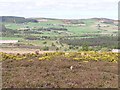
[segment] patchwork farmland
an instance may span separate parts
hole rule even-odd
[[[2,31],[0,31],[1,36],[0,45],[1,46],[0,53],[2,65],[2,78],[3,88],[61,88],[118,88],[118,61],[119,53],[114,50],[119,51],[119,47],[118,42],[119,42],[118,33],[119,33],[117,28],[118,26],[118,22],[119,21],[105,18],[100,18],[78,19],[65,19],[43,18],[29,18],[17,17],[5,16],[1,18],[3,18],[3,22],[0,22],[0,28],[2,28]]]

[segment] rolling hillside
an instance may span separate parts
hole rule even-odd
[[[86,44],[92,48],[97,47],[102,48],[106,47],[112,49],[112,48],[116,48],[118,44],[117,43],[118,28],[118,24],[117,20],[115,20],[104,18],[98,18],[80,19],[63,19],[45,18],[27,18],[21,17],[7,16],[3,16],[2,19],[3,20],[2,25],[3,30],[7,28],[7,32],[2,32],[3,36],[2,37],[3,40],[20,40],[17,44],[18,46],[22,45],[27,47],[28,46],[36,46],[40,48],[40,50],[49,50],[56,51],[54,50],[68,51],[72,50],[72,51],[81,49],[81,48],[86,42],[90,42]],[[101,38],[102,36],[102,40]]]

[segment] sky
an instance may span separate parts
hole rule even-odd
[[[0,0],[0,16],[20,16],[28,18],[31,17],[41,17],[52,18],[69,19],[73,19],[90,18],[105,18],[118,19],[118,4],[119,0]]]

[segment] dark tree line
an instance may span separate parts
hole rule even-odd
[[[60,39],[60,42],[63,43],[70,45],[83,46],[85,44],[87,44],[89,46],[99,46],[104,47],[117,48],[118,46],[118,38],[116,36],[112,37],[106,36],[102,36],[104,37],[89,38],[73,39]]]

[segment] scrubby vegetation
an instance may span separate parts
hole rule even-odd
[[[102,52],[86,51],[82,51],[80,52],[67,52],[69,53],[61,52],[55,52],[51,53],[53,52],[49,53],[39,54],[39,52],[35,53],[21,54],[17,53],[19,54],[12,54],[2,53],[2,52],[0,53],[2,57],[2,59],[1,57],[2,61],[7,60],[23,60],[35,58],[39,60],[53,60],[51,59],[57,56],[61,56],[68,59],[80,61],[104,61],[113,62],[117,63],[118,61],[118,53],[108,52]]]
[[[119,43],[118,38],[119,37],[113,36],[97,36],[99,37],[91,38],[85,38],[77,39],[71,38],[71,40],[69,36],[69,38],[61,39],[60,40],[61,43],[65,43],[69,45],[77,46],[81,46],[86,45],[94,47],[96,46],[99,47],[100,45],[101,49],[103,47],[105,47],[109,49],[113,49],[118,47],[118,41]]]
[[[3,82],[3,88],[8,88],[12,87],[17,88],[25,87],[32,88],[32,87],[37,88],[35,87],[44,88],[70,88],[87,88],[87,87],[91,88],[95,87],[100,88],[98,87],[109,88],[117,88],[118,82],[117,78],[118,76],[117,71],[118,53],[106,52],[101,52],[88,51],[84,52],[67,52],[69,53],[61,52],[57,52],[49,53],[39,54],[39,52],[24,54],[14,54],[0,53],[2,57],[3,69],[3,78],[2,76]],[[71,66],[73,67],[71,70]]]

